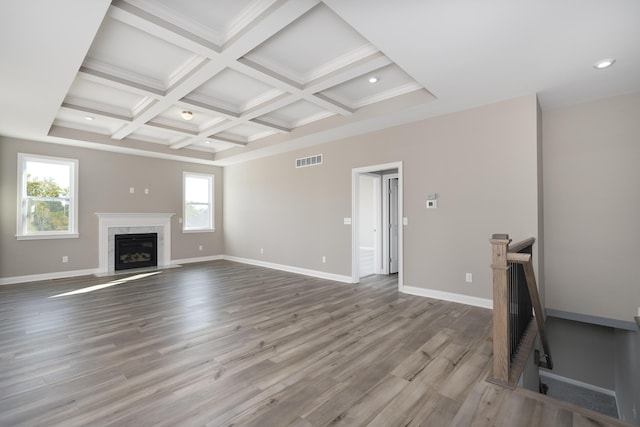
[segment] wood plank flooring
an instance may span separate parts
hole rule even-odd
[[[612,420],[593,414],[585,416],[552,401],[540,400],[531,394],[505,391],[485,382],[492,355],[491,310],[398,293],[394,277],[372,276],[356,286],[225,261],[217,261],[157,271],[150,275],[135,273],[98,278],[86,277],[0,287],[0,426],[330,426],[559,425],[615,425]],[[90,292],[53,297],[64,293],[112,284]]]

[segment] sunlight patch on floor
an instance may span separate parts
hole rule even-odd
[[[136,280],[162,273],[159,270],[154,272],[144,273],[115,280],[104,284],[96,285],[52,296],[48,298],[55,298],[60,297],[87,293],[98,290],[118,285]]]

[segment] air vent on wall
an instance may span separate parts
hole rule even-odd
[[[323,156],[324,155],[320,154],[318,155],[308,156],[308,157],[296,159],[296,168],[308,167],[309,166],[314,166],[322,164],[323,160]]]

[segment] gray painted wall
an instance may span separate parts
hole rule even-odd
[[[614,368],[615,364],[614,343],[614,328],[574,321],[552,317],[548,317],[546,321],[546,329],[554,365],[552,373],[568,378],[610,390],[615,390]]]
[[[222,223],[222,201],[223,176],[222,169],[217,167],[105,152],[53,144],[48,144],[0,137],[0,278],[6,278],[98,268],[98,219],[95,212],[166,212],[177,213],[172,219],[172,259],[184,259],[219,255],[223,253]],[[17,172],[17,152],[79,159],[79,239],[16,240]],[[216,212],[215,217],[217,232],[184,234],[178,220],[182,215],[182,171],[210,173],[215,175]],[[61,263],[63,254],[69,257],[69,263]],[[133,195],[128,192],[131,186],[137,190]],[[149,188],[149,195],[144,194],[144,188]],[[198,245],[203,245],[203,251],[198,250]]]
[[[640,193],[638,186],[640,179],[640,93],[543,112],[543,156],[546,306],[552,309],[632,322],[640,304],[640,279],[637,272],[638,258],[637,243],[640,239]]]
[[[507,232],[515,241],[530,237],[538,237],[538,168],[537,105],[535,95],[517,99],[325,144],[312,148],[251,161],[225,168],[224,208],[226,255],[351,276],[351,227],[343,224],[343,218],[351,216],[351,172],[353,168],[402,161],[404,174],[404,214],[409,220],[404,229],[404,285],[491,299],[492,295],[489,239],[493,233]],[[323,166],[294,169],[295,158],[319,153],[324,155]],[[426,194],[438,192],[438,209],[426,210]],[[465,272],[473,273],[474,283],[465,283]],[[327,256],[327,264],[321,264],[322,255]]]

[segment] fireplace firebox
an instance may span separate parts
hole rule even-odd
[[[146,267],[157,266],[157,233],[144,233],[140,234],[118,234],[114,236],[115,240],[115,255],[114,270],[121,270]]]

